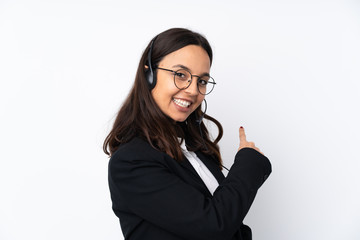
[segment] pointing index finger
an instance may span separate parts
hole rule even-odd
[[[243,127],[241,126],[239,129],[239,134],[240,142],[246,142],[246,137],[245,132]]]

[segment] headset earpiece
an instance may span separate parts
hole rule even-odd
[[[150,69],[147,69],[146,72],[146,79],[150,90],[151,90],[155,87],[156,83],[156,75],[155,77],[153,71],[150,67]]]
[[[148,54],[148,59],[147,61],[148,65],[148,69],[146,71],[146,79],[150,90],[151,90],[155,87],[156,83],[156,74],[154,74],[154,71],[152,67],[152,63],[151,59],[153,46],[154,42],[156,38],[156,37],[152,40]]]

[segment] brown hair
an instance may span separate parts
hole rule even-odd
[[[222,137],[223,131],[221,124],[215,119],[206,114],[203,117],[213,122],[218,128],[218,135],[214,141],[211,141],[207,128],[203,122],[199,123],[200,117],[204,114],[201,109],[201,104],[193,113],[192,112],[184,123],[176,122],[164,114],[156,104],[151,94],[145,75],[145,65],[147,65],[147,58],[150,47],[151,41],[143,53],[138,66],[134,84],[128,96],[120,109],[113,125],[112,129],[104,141],[103,148],[104,152],[110,156],[116,151],[120,144],[128,142],[135,137],[140,137],[147,141],[152,147],[168,154],[180,162],[184,158],[178,141],[178,137],[185,139],[187,147],[191,151],[200,151],[207,155],[215,156],[221,168],[221,159],[218,145],[217,144]],[[172,28],[161,33],[153,38],[154,42],[151,57],[152,65],[154,69],[164,57],[169,54],[188,45],[196,45],[200,46],[208,53],[211,65],[212,61],[212,50],[207,40],[201,34],[182,28]]]

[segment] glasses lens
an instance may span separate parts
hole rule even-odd
[[[209,76],[205,76],[203,77],[198,79],[198,89],[201,94],[206,95],[210,93],[213,89],[216,83],[215,82],[213,78]]]
[[[191,74],[187,71],[183,69],[180,69],[174,73],[174,81],[177,88],[181,89],[185,89],[190,85],[191,81]]]

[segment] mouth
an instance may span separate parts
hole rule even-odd
[[[188,101],[181,99],[174,98],[172,99],[175,104],[181,107],[185,108],[189,108],[189,106],[193,103]]]

